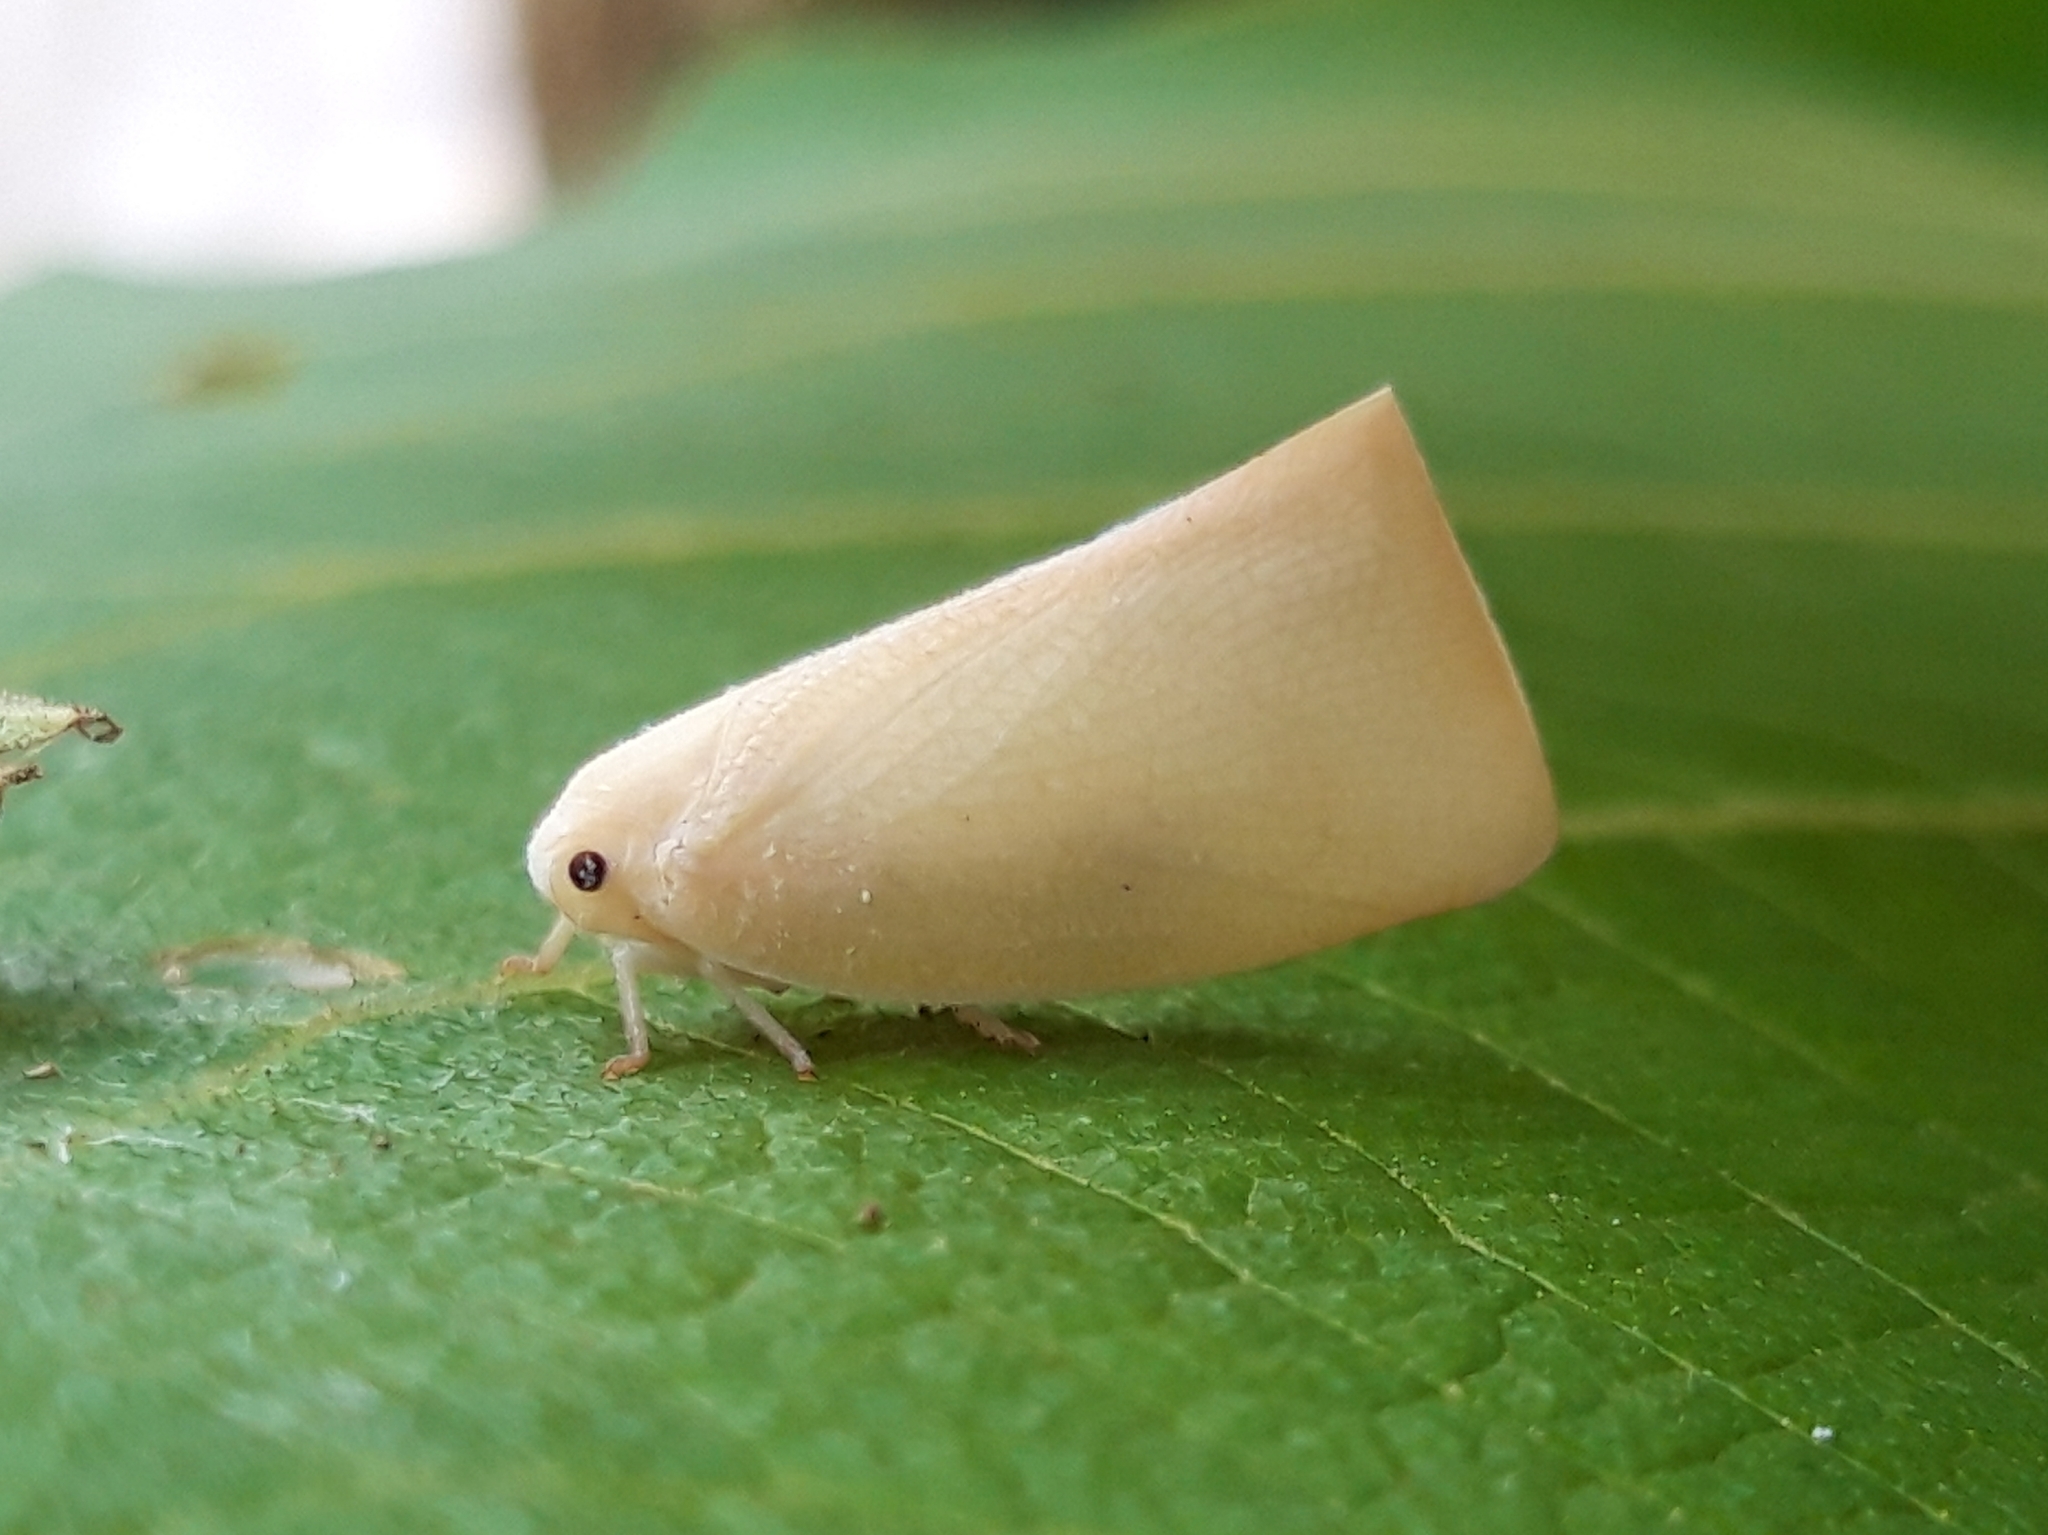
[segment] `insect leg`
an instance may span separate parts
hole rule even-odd
[[[1000,1047],[1017,1049],[1030,1054],[1040,1049],[1040,1040],[1030,1032],[1014,1028],[989,1011],[973,1005],[954,1005],[948,1011],[983,1038]]]
[[[613,966],[618,988],[622,1021],[628,1050],[607,1062],[601,1074],[608,1082],[638,1072],[648,1064],[650,1057],[646,1015],[640,991],[637,954],[633,946],[625,943],[611,945]]]
[[[122,728],[103,711],[82,707],[77,709],[68,727],[94,744],[106,744],[117,740],[123,733]]]
[[[0,766],[0,797],[4,797],[5,792],[8,788],[40,778],[43,774],[40,766],[33,763],[11,766]]]
[[[545,975],[550,972],[560,960],[578,931],[567,916],[559,917],[536,952],[530,955],[520,954],[509,956],[499,966],[500,975],[525,974]]]
[[[758,1032],[774,1045],[790,1064],[800,1080],[810,1081],[817,1079],[814,1066],[804,1046],[751,995],[731,972],[709,960],[700,960],[700,971],[748,1020]]]

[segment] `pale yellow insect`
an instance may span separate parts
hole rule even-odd
[[[1523,694],[1391,391],[1382,389],[1208,484],[1079,546],[741,684],[604,752],[578,771],[531,836],[528,873],[562,914],[538,952],[507,967],[546,972],[580,931],[611,949],[628,1045],[605,1075],[635,1072],[649,1059],[639,976],[653,970],[709,979],[808,1077],[810,1056],[746,988],[800,986],[869,1001],[953,1006],[983,1027],[1009,1034],[980,1005],[1069,998],[1216,976],[1319,950],[1399,922],[1488,899],[1521,881],[1550,854],[1558,825],[1551,781]]]

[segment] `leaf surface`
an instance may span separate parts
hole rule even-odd
[[[0,831],[0,1528],[1206,1531],[2038,1530],[2048,1487],[2048,156],[2036,117],[1950,59],[1947,90],[1621,9],[1281,5],[1138,12],[989,33],[896,23],[812,24],[751,48],[620,186],[508,253],[445,267],[296,289],[169,292],[59,278],[0,300],[0,685],[104,703],[130,729],[118,752],[62,752]],[[1386,379],[1397,383],[1526,680],[1566,803],[1566,846],[1524,891],[1297,964],[1196,988],[1024,1011],[1039,1057],[1001,1055],[940,1022],[814,997],[780,1005],[824,1073],[805,1086],[705,992],[658,989],[655,1068],[606,1087],[616,1002],[594,958],[532,985],[492,977],[545,923],[519,866],[525,831],[572,767],[619,734],[790,655],[942,595],[1176,492]],[[161,979],[152,954],[356,955],[362,985],[275,963]]]

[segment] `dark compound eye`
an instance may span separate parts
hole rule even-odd
[[[570,882],[579,890],[585,892],[594,892],[602,886],[607,874],[607,862],[598,852],[586,850],[575,853],[568,862],[567,871]]]

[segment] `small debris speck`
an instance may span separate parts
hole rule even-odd
[[[26,1068],[23,1072],[24,1079],[35,1081],[40,1081],[54,1079],[60,1075],[60,1068],[52,1061],[44,1061]]]
[[[878,1202],[870,1201],[862,1206],[856,1218],[858,1225],[864,1230],[870,1232],[879,1232],[887,1225],[887,1214]]]

